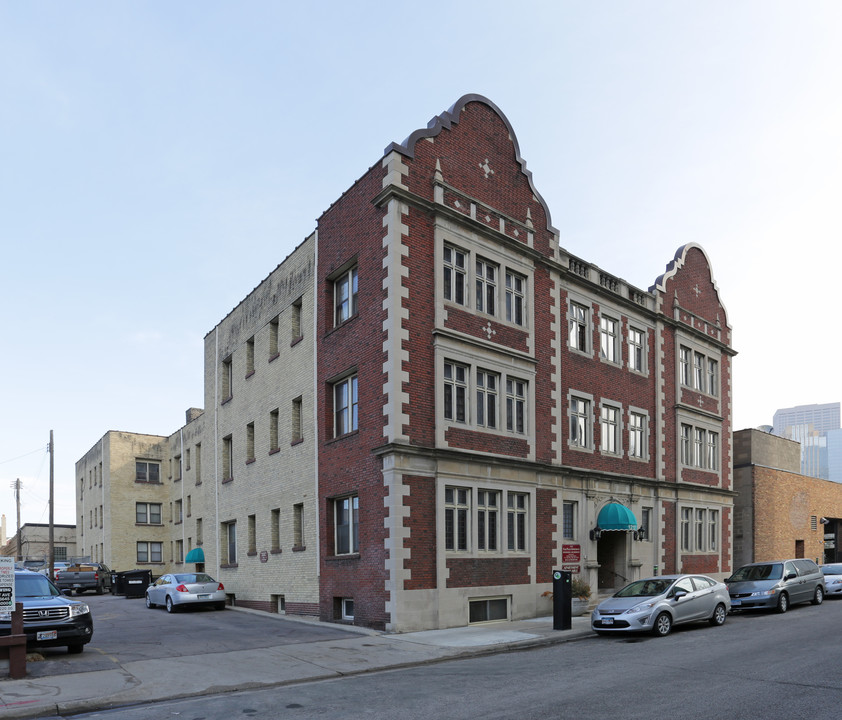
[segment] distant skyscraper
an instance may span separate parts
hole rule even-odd
[[[774,415],[773,424],[773,434],[801,442],[801,473],[808,476],[842,482],[842,437],[837,433],[829,438],[829,433],[840,430],[840,402],[834,403],[804,405],[777,410]],[[835,458],[832,463],[829,454],[829,442],[832,447],[831,451]]]

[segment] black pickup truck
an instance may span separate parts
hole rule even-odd
[[[58,573],[56,577],[56,584],[60,590],[71,590],[79,594],[89,590],[95,591],[97,595],[110,590],[111,584],[111,572],[104,563],[85,563],[72,565]]]

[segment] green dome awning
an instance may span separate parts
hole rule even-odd
[[[637,522],[633,513],[625,506],[619,503],[613,502],[603,507],[598,514],[597,525],[602,531],[633,531],[637,529]]]
[[[196,547],[189,551],[185,559],[185,563],[204,563],[205,559],[203,549],[200,547]]]

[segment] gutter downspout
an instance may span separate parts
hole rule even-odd
[[[215,508],[214,518],[215,555],[216,560],[214,577],[220,578],[219,541],[219,484],[218,479],[219,475],[218,470],[219,459],[218,446],[218,415],[219,401],[218,397],[219,383],[218,361],[219,355],[219,351],[218,337],[219,325],[214,330],[215,337],[214,380],[214,472]]]

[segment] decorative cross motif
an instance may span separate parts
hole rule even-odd
[[[494,174],[494,171],[490,168],[488,159],[487,157],[483,163],[479,163],[478,165],[485,175],[486,180],[489,176]]]
[[[693,290],[698,298],[702,293],[702,291],[698,286],[698,284],[697,283],[695,287]]]
[[[487,326],[482,328],[482,332],[486,333],[489,340],[493,337],[491,336],[496,335],[496,330],[493,329],[490,320],[487,324]]]
[[[697,400],[699,406],[701,409],[704,405],[704,400],[700,395]]]

